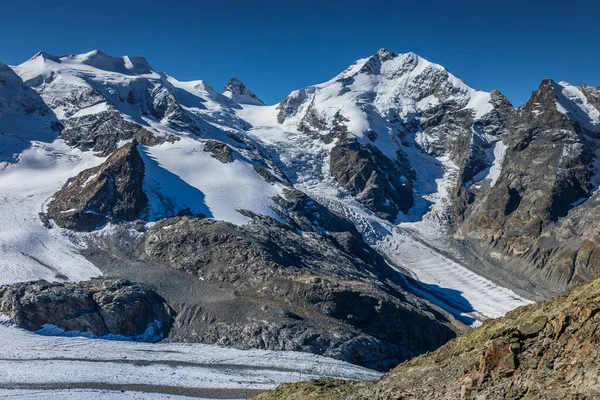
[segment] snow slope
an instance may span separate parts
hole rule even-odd
[[[0,324],[0,347],[4,350],[0,359],[0,397],[45,399],[50,398],[103,398],[107,399],[132,398],[149,399],[170,397],[175,398],[246,398],[262,391],[274,388],[279,384],[325,376],[347,379],[365,380],[377,378],[380,374],[367,369],[324,357],[304,353],[252,350],[244,351],[208,345],[154,344],[100,340],[95,339],[40,336],[15,327]]]
[[[66,146],[62,141],[56,140],[49,143],[37,141],[31,143],[31,147],[20,154],[18,163],[5,165],[0,171],[0,267],[0,284],[4,284],[30,280],[45,279],[50,281],[67,279],[76,280],[84,280],[100,275],[100,271],[91,263],[77,253],[80,248],[76,238],[58,227],[47,229],[43,226],[38,214],[43,211],[43,206],[64,183],[68,178],[82,170],[96,165],[104,160],[89,153],[84,153]]]
[[[277,217],[272,208],[276,206],[271,198],[280,194],[282,186],[268,184],[253,168],[251,162],[237,152],[232,163],[222,163],[203,150],[204,146],[201,142],[190,138],[183,138],[175,143],[166,143],[151,147],[142,147],[142,155],[146,168],[146,192],[150,194],[151,211],[155,214],[153,220],[168,215],[169,201],[166,205],[163,197],[168,197],[176,203],[175,209],[190,208],[193,212],[201,213],[209,217],[239,224],[247,223],[249,219],[236,211],[240,209],[246,209],[261,214]]]

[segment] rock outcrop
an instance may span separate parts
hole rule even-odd
[[[414,172],[410,168],[398,161],[392,161],[373,146],[364,146],[357,142],[348,142],[342,141],[331,150],[329,165],[332,176],[346,189],[368,208],[383,218],[394,222],[399,211],[406,213],[414,205],[413,197],[412,182],[414,178]]]
[[[283,385],[275,391],[266,393],[256,397],[261,400],[328,399],[413,399],[417,400],[440,399],[537,399],[541,400],[562,399],[595,399],[600,397],[600,279],[587,284],[576,287],[565,294],[542,303],[520,308],[499,319],[487,321],[480,327],[450,342],[434,352],[403,363],[376,382],[350,382],[324,379],[303,383]]]
[[[53,200],[49,203],[47,214],[58,225],[65,228],[83,231],[94,229],[110,221],[117,221],[121,220],[130,221],[139,218],[149,202],[143,190],[144,170],[144,163],[137,149],[137,141],[125,145],[111,155],[104,163],[99,166],[82,171],[76,177],[69,179],[62,189],[54,195]]]
[[[8,314],[16,325],[32,331],[39,331],[47,324],[66,332],[73,331],[96,336],[119,335],[123,337],[154,341],[167,337],[173,324],[175,313],[161,296],[147,286],[120,280],[93,280],[88,282],[74,283],[50,283],[43,281],[22,283],[0,287],[0,313]]]
[[[233,78],[226,84],[223,95],[229,98],[235,102],[241,104],[260,105],[264,105],[263,101],[261,100],[251,91],[237,78]]]
[[[180,313],[174,338],[187,341],[214,342],[238,347],[304,351],[323,354],[385,371],[399,361],[432,349],[455,335],[452,329],[443,323],[446,318],[404,290],[398,280],[399,276],[387,266],[383,260],[362,241],[356,230],[340,223],[327,226],[338,230],[328,234],[313,228],[300,234],[294,229],[267,217],[254,216],[254,223],[241,227],[220,221],[182,217],[159,221],[147,232],[142,258],[183,271],[210,284],[228,288],[233,297],[246,302],[244,308],[222,314],[212,313],[200,317],[192,307]]]
[[[211,156],[223,163],[228,163],[233,162],[233,151],[229,146],[222,142],[214,140],[207,140],[204,145],[204,151],[211,153]]]

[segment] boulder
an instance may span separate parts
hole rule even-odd
[[[175,313],[163,298],[149,287],[123,280],[93,280],[88,282],[72,283],[51,283],[44,281],[29,282],[0,287],[0,313],[8,314],[14,323],[23,328],[33,331],[38,331],[50,325],[67,332],[72,331],[89,334],[100,337],[108,335],[117,335],[144,340],[158,340],[167,336],[173,324]]]

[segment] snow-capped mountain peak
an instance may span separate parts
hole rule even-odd
[[[240,104],[260,105],[264,105],[263,101],[261,100],[251,91],[237,78],[232,78],[226,85],[224,90],[223,95]]]

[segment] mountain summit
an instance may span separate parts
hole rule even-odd
[[[223,95],[240,104],[259,105],[264,105],[263,101],[261,100],[251,91],[237,78],[232,78],[226,85],[224,90]]]

